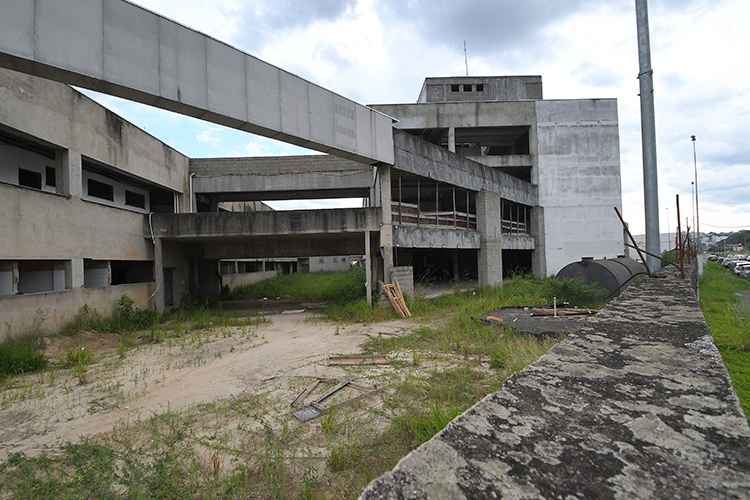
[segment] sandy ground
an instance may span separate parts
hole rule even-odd
[[[266,322],[242,327],[221,327],[131,349],[122,358],[116,354],[117,336],[91,335],[80,338],[54,338],[47,341],[47,355],[54,359],[64,355],[68,350],[82,347],[93,351],[97,360],[89,369],[83,384],[66,369],[59,368],[14,379],[11,387],[0,392],[0,462],[16,451],[34,455],[46,448],[77,441],[82,437],[104,435],[119,424],[145,418],[169,410],[178,411],[191,406],[239,395],[245,391],[261,393],[273,390],[278,401],[291,402],[313,376],[344,378],[347,369],[327,366],[328,356],[360,353],[362,343],[377,333],[395,334],[415,328],[414,324],[405,320],[368,325],[339,325],[328,322],[310,313],[287,313],[266,316]]]

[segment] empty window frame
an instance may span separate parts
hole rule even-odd
[[[466,92],[471,92],[472,90],[472,84],[464,84],[463,87],[463,91]]]
[[[483,92],[484,90],[484,84],[476,84],[476,91],[479,92]]]
[[[46,166],[45,171],[45,185],[56,189],[56,170],[54,167]]]
[[[37,189],[42,189],[42,173],[25,169],[18,167],[18,184],[21,186]]]
[[[453,84],[451,85],[450,86],[451,92],[459,92],[460,90],[460,85],[458,84]]]
[[[125,284],[130,284],[152,282],[154,281],[154,265],[153,261],[110,261],[111,277],[111,286]]]
[[[146,199],[145,195],[125,189],[125,205],[143,209],[147,208],[146,207]]]
[[[87,192],[88,196],[97,198],[109,201],[114,201],[114,189],[113,185],[98,181],[94,179],[89,178],[87,182]]]

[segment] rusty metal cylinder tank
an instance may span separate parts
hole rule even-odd
[[[579,278],[588,283],[597,283],[611,293],[630,279],[635,274],[646,271],[643,265],[630,258],[620,257],[612,259],[595,259],[585,258],[580,261],[569,264],[561,269],[557,275],[557,279],[574,278]]]

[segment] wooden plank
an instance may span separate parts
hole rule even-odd
[[[303,401],[306,396],[322,381],[319,379],[317,379],[311,383],[291,404],[291,406],[295,406]]]
[[[331,406],[325,409],[325,411],[329,411],[341,408],[342,407],[359,401],[381,392],[386,388],[382,387],[359,395],[338,403]]]
[[[386,355],[362,355],[360,356],[342,356],[330,357],[328,360],[328,364],[337,366],[342,365],[350,366],[351,365],[361,365],[370,364],[383,365],[390,364]]]
[[[316,399],[312,404],[313,406],[320,403],[353,381],[355,380],[354,376],[338,384]]]

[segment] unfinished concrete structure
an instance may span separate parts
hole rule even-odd
[[[3,240],[0,244],[0,312],[6,333],[43,325],[51,329],[71,318],[84,302],[106,313],[124,292],[149,308],[177,307],[186,294],[212,295],[219,292],[218,263],[223,260],[364,255],[368,274],[368,297],[378,280],[391,281],[394,276],[477,279],[480,284],[498,285],[509,272],[531,269],[544,276],[581,257],[614,257],[622,253],[622,235],[611,207],[621,207],[616,105],[614,100],[543,101],[540,77],[427,79],[418,103],[364,107],[123,0],[93,0],[63,8],[53,0],[28,0],[0,7],[5,24],[0,39],[0,85],[0,180]],[[79,85],[330,153],[305,157],[189,159],[64,84]],[[362,197],[362,208],[271,212],[263,202],[284,199],[314,199]]]

